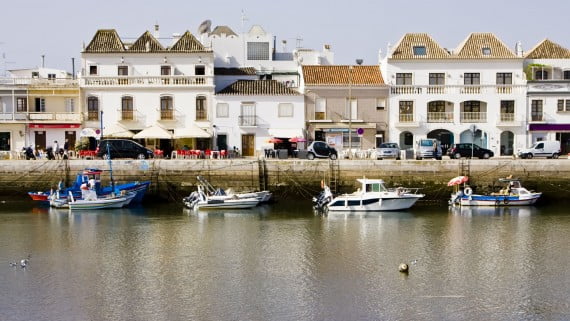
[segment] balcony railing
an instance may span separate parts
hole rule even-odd
[[[61,87],[78,87],[79,83],[78,79],[64,78],[57,78],[53,79],[43,78],[13,78],[7,77],[5,78],[0,78],[0,84],[5,85],[24,85],[32,87],[50,87],[54,86]]]
[[[429,123],[453,123],[454,117],[454,113],[452,112],[428,112],[427,117],[428,124]]]
[[[258,122],[257,120],[257,116],[253,115],[249,115],[245,116],[241,115],[243,116],[239,116],[239,126],[257,126]]]
[[[160,110],[160,120],[174,120],[174,110]]]
[[[135,120],[135,114],[134,110],[121,110],[121,120],[124,121],[131,121]]]
[[[531,121],[536,122],[541,122],[545,121],[545,117],[544,113],[535,113],[531,114]]]
[[[462,95],[485,94],[497,94],[504,95],[525,93],[526,85],[416,85],[412,86],[402,85],[391,86],[391,94],[398,95],[406,94],[407,95],[415,95],[428,94],[432,95],[445,94],[458,94]]]
[[[213,85],[213,77],[209,76],[205,76],[200,76],[128,76],[106,77],[102,76],[98,77],[85,77],[81,79],[83,86],[102,87],[128,86],[139,87],[166,86],[194,86]]]
[[[326,113],[324,112],[315,112],[314,115],[314,120],[325,120],[326,118]]]
[[[515,120],[515,114],[513,113],[500,113],[500,121],[503,122],[514,122]]]
[[[460,116],[462,124],[463,123],[477,123],[486,122],[487,120],[487,116],[486,112],[461,112]]]
[[[14,113],[10,112],[5,112],[7,113],[0,113],[0,121],[26,121],[28,120],[28,116],[27,113],[18,112]]]
[[[399,122],[402,123],[410,123],[414,122],[414,119],[413,114],[399,114]]]

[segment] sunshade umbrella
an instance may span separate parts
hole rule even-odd
[[[266,141],[269,143],[274,143],[272,144],[278,143],[282,143],[283,141],[281,139],[277,138],[271,138]]]
[[[105,127],[104,131],[104,135],[105,137],[124,138],[132,138],[135,134],[131,131],[118,124],[113,124],[108,127]]]
[[[148,127],[133,136],[133,138],[138,139],[172,139],[172,134],[165,129],[157,125],[153,125],[153,126]]]
[[[453,178],[448,182],[447,186],[453,186],[458,185],[464,183],[468,181],[468,177],[466,176],[458,176]]]
[[[292,137],[294,138],[290,138],[289,141],[290,142],[296,143],[299,142],[306,142],[306,139],[305,139],[301,137]]]
[[[183,128],[176,128],[174,132],[173,138],[177,139],[184,138],[207,138],[211,137],[211,135],[202,129],[195,125],[191,125]]]

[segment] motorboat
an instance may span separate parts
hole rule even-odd
[[[467,186],[452,194],[449,202],[451,205],[472,206],[525,206],[534,204],[540,197],[543,193],[530,191],[522,186],[520,180],[508,177],[499,179],[499,182],[503,184],[503,188],[499,191],[488,194],[474,194],[471,187]]]
[[[198,183],[203,187],[203,191],[214,199],[223,199],[227,198],[232,199],[238,198],[239,199],[253,198],[257,198],[260,203],[266,203],[270,201],[272,197],[272,193],[268,191],[245,192],[237,193],[230,189],[225,190],[219,187],[215,187],[208,182],[205,178],[201,176],[197,176]]]
[[[240,198],[236,196],[231,197],[226,195],[209,195],[204,191],[204,187],[198,184],[198,190],[192,193],[187,197],[183,198],[183,202],[186,207],[195,210],[218,209],[243,209],[252,208],[258,205],[260,201],[258,197],[252,197],[246,198],[244,197]]]
[[[323,192],[317,197],[313,199],[314,205],[316,209],[331,212],[341,211],[346,212],[394,211],[407,209],[413,206],[417,201],[426,195],[418,193],[419,188],[407,188],[403,187],[393,188],[387,188],[382,179],[370,179],[365,178],[357,180],[361,187],[356,191],[352,193],[339,195],[335,197],[331,194],[329,186],[323,185]]]
[[[94,197],[85,195],[82,199],[75,200],[72,194],[69,195],[67,203],[65,205],[71,210],[97,210],[102,209],[121,208],[127,206],[136,196],[136,192],[121,192],[117,195],[110,195],[106,197],[98,197],[95,193]]]

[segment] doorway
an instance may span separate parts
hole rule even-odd
[[[66,131],[65,134],[65,140],[68,142],[69,150],[73,150],[75,149],[76,139],[76,132],[74,131]]]
[[[37,151],[41,149],[41,150],[45,150],[46,148],[46,132],[44,131],[35,131],[35,150]]]
[[[505,131],[501,133],[500,138],[500,152],[501,156],[508,156],[513,155],[514,135],[511,131]]]
[[[242,137],[242,156],[254,156],[255,146],[255,142],[254,144],[255,139],[255,135],[253,134],[243,134]]]

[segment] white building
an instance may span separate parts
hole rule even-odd
[[[214,53],[206,48],[188,31],[172,38],[171,42],[163,44],[158,41],[158,25],[154,35],[147,31],[132,43],[124,42],[114,30],[99,30],[82,53],[82,97],[86,115],[85,126],[98,129],[103,128],[103,136],[107,136],[104,129],[122,127],[134,133],[138,133],[145,129],[160,127],[170,134],[188,133],[187,128],[193,128],[194,132],[174,141],[167,139],[156,140],[146,135],[145,145],[159,147],[167,152],[185,145],[199,149],[211,148],[211,138],[195,138],[203,136],[211,136],[212,130],[211,122],[214,91]]]
[[[390,137],[400,143],[403,148],[414,148],[415,142],[421,138],[438,138],[445,147],[453,143],[472,142],[494,151],[496,155],[512,155],[514,151],[526,145],[526,78],[523,72],[523,63],[522,52],[513,53],[507,46],[491,33],[472,33],[453,51],[445,49],[435,42],[427,33],[411,33],[403,36],[393,48],[388,50],[388,54],[382,66],[386,81],[391,87],[389,106]]]
[[[542,140],[560,140],[563,155],[570,152],[570,50],[563,47],[545,38],[525,55],[524,68],[528,81],[528,105],[527,113],[529,134],[527,138],[527,145]]]
[[[304,97],[298,92],[275,80],[239,80],[218,92],[216,110],[213,122],[217,129],[218,145],[219,150],[239,148],[243,156],[252,156],[263,155],[263,149],[287,149],[292,150],[296,147],[295,143],[291,143],[288,139],[304,136],[303,128],[305,127],[304,104]],[[281,140],[274,144],[268,140],[272,138]]]

